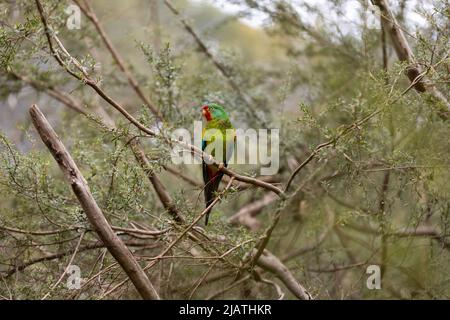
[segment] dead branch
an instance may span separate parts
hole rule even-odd
[[[41,138],[55,159],[71,186],[74,193],[78,199],[88,219],[101,240],[107,247],[112,256],[116,259],[130,279],[143,299],[159,299],[159,296],[150,281],[129,250],[118,236],[114,232],[98,206],[90,191],[86,181],[74,161],[45,117],[35,104],[30,109],[30,113],[33,123]]]
[[[312,297],[307,291],[295,278],[290,271],[277,257],[266,250],[260,255],[260,256],[256,264],[263,269],[268,271],[276,275],[283,283],[298,299],[305,300],[311,300]]]

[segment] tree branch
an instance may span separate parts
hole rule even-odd
[[[312,297],[307,291],[295,278],[290,271],[277,257],[266,250],[260,255],[260,256],[256,264],[263,269],[268,271],[276,275],[283,283],[298,299],[305,300],[311,300]]]
[[[415,90],[421,93],[427,92],[439,102],[443,104],[443,108],[440,110],[439,114],[442,119],[447,120],[450,115],[450,103],[440,91],[433,84],[428,84],[423,81],[424,75],[423,71],[416,61],[412,50],[407,41],[403,31],[400,27],[395,17],[386,0],[372,0],[373,4],[379,7],[381,15],[381,22],[385,31],[389,34],[395,50],[400,61],[409,63],[406,73],[409,79],[414,85]]]
[[[90,191],[86,181],[74,161],[45,117],[35,104],[30,109],[30,114],[34,125],[43,141],[53,156],[70,184],[84,211],[94,229],[102,241],[107,247],[112,256],[116,259],[130,279],[143,299],[159,299],[159,296],[147,276],[137,262],[132,254],[122,241],[114,232],[98,206]]]

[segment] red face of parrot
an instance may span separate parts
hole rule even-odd
[[[212,116],[208,105],[204,105],[202,108],[202,114],[206,119],[208,121],[212,120]]]

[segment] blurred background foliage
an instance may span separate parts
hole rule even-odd
[[[450,175],[450,127],[437,113],[438,103],[429,96],[407,89],[410,84],[387,36],[387,66],[383,65],[381,33],[377,8],[368,1],[243,1],[174,1],[175,6],[249,100],[245,101],[211,62],[172,12],[160,0],[96,0],[91,3],[104,29],[145,92],[164,117],[163,134],[181,126],[193,131],[193,120],[200,120],[200,105],[206,100],[224,104],[236,128],[280,128],[280,169],[273,181],[285,183],[293,170],[321,143],[337,137],[343,128],[376,112],[375,116],[325,148],[297,176],[268,249],[279,257],[316,299],[382,298],[387,299],[448,299],[450,295],[449,249]],[[113,225],[127,227],[134,221],[159,229],[174,227],[123,139],[128,134],[140,134],[85,84],[70,77],[50,56],[34,1],[10,0],[0,3],[0,138],[0,226],[28,230],[46,230],[76,226],[76,230],[40,237],[0,229],[0,273],[37,257],[73,248],[87,222],[56,165],[32,129],[27,110],[32,103],[40,105],[83,172],[100,207]],[[80,61],[107,92],[150,128],[156,120],[128,84],[88,19],[83,14],[80,30],[67,30],[65,10],[71,1],[43,1],[50,23],[70,53]],[[448,42],[450,21],[448,1],[402,1],[390,1],[419,63],[429,70],[427,78],[449,98]],[[207,244],[222,252],[238,244],[259,237],[270,223],[277,204],[274,200],[255,213],[258,229],[230,225],[228,219],[241,208],[266,196],[264,189],[251,188],[229,194],[214,210],[207,232],[213,238],[227,239]],[[152,166],[172,196],[178,208],[191,221],[203,208],[201,189],[166,171],[167,165],[200,182],[202,173],[199,165],[172,166],[168,146],[154,139],[142,139]],[[233,281],[233,272],[252,245],[246,244],[212,269],[213,276],[229,270],[229,275],[206,283],[193,293],[193,298],[278,298],[274,288],[251,278],[224,293],[219,292]],[[40,298],[60,276],[70,256],[35,264],[0,281],[0,297]],[[167,259],[149,273],[164,298],[188,298],[196,282],[211,265],[208,260]],[[79,293],[58,285],[51,297],[100,299],[121,272],[115,267]],[[45,88],[56,88],[76,99],[85,110],[115,120],[119,129],[111,131],[99,125],[96,116],[80,116],[49,95]],[[81,251],[74,261],[90,276],[114,260],[100,249]],[[382,265],[382,290],[369,290],[366,286],[366,266],[373,264]],[[260,166],[231,165],[232,170],[256,177]],[[129,286],[109,298],[132,298],[137,296]],[[195,255],[189,243],[177,248],[173,255]],[[145,256],[156,255],[160,250],[158,246],[134,251]],[[96,237],[88,233],[83,240],[92,244]],[[156,241],[162,247],[171,237],[163,238]],[[294,297],[286,290],[286,298]]]

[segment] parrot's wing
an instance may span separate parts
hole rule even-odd
[[[203,180],[205,185],[207,185],[210,178],[209,173],[208,175],[207,165],[203,159],[202,157],[202,164]],[[202,151],[204,151],[206,147],[207,143],[205,140],[202,140]],[[205,194],[206,196],[206,193]]]
[[[224,159],[225,159],[224,162],[225,167],[227,167],[228,163],[230,160],[232,156],[233,152],[235,148],[236,142],[236,134],[234,129],[233,132],[233,133],[229,135],[227,135],[226,142],[226,153]]]

